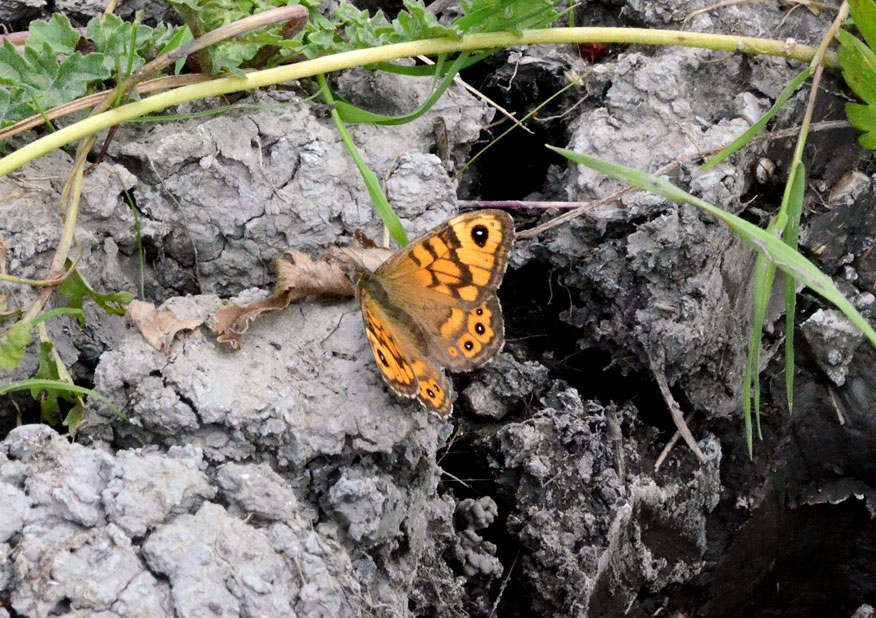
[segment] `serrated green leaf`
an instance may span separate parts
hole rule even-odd
[[[872,133],[867,134],[859,136],[859,142],[861,146],[873,152],[876,152],[876,134]]]
[[[466,14],[453,20],[451,25],[464,33],[508,31],[518,33],[523,29],[545,27],[557,18],[558,14],[553,7],[558,4],[558,0],[460,0],[460,6]]]
[[[24,81],[24,76],[28,71],[28,66],[23,56],[18,51],[8,38],[5,38],[0,49],[0,83],[15,87]]]
[[[32,339],[30,331],[32,326],[31,322],[25,322],[19,321],[12,325],[6,332],[5,343],[0,339],[0,367],[7,369],[12,369],[17,367],[21,364],[24,354],[26,348],[30,343]]]
[[[876,4],[871,0],[849,0],[849,7],[851,16],[854,22],[870,49],[876,49]]]
[[[864,147],[874,152],[873,146],[867,144],[876,144],[876,106],[853,103],[847,103],[845,109],[849,121],[864,134],[859,137],[859,142]]]
[[[434,14],[427,10],[422,0],[404,0],[404,10],[400,11],[392,24],[399,39],[409,41],[430,38],[441,38],[446,37],[459,38],[462,34],[458,29],[446,27],[440,24]]]
[[[840,28],[837,33],[837,38],[841,44],[837,52],[842,68],[842,76],[851,90],[864,101],[870,104],[876,104],[876,54],[861,41]]]
[[[55,12],[48,21],[37,20],[31,23],[29,29],[31,35],[26,43],[27,47],[41,48],[44,44],[49,46],[54,54],[72,54],[75,50],[76,45],[80,38],[79,34],[74,30],[66,16]]]
[[[52,86],[66,95],[58,104],[74,99],[87,93],[89,85],[108,79],[112,76],[112,69],[106,67],[103,55],[95,53],[84,56],[77,52],[65,59],[57,68],[57,72]]]
[[[85,57],[77,51],[70,55],[59,65],[56,54],[48,43],[42,42],[39,47],[31,46],[25,48],[23,54],[17,52],[7,39],[0,50],[0,83],[12,86],[13,110],[21,117],[12,117],[15,120],[41,112],[84,95],[90,85],[108,78],[112,73],[102,66],[103,57],[99,54],[91,54]]]
[[[153,29],[147,26],[137,23],[126,22],[111,14],[91,19],[87,25],[86,36],[95,46],[95,50],[89,57],[95,53],[101,54],[104,67],[112,74],[115,70],[116,60],[124,59],[123,66],[127,74],[127,58],[132,57],[130,72],[135,71],[145,63],[145,52],[155,33]],[[133,40],[133,56],[130,54]]]
[[[366,10],[360,11],[352,5],[343,3],[333,13],[333,17],[345,24],[344,29],[345,37],[349,43],[349,49],[360,49],[370,47],[375,47],[395,42],[394,38],[395,30],[379,9],[372,17]]]

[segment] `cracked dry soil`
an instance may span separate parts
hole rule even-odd
[[[205,329],[181,337],[168,356],[154,351],[123,318],[106,315],[87,302],[85,328],[63,318],[48,321],[51,338],[78,384],[92,386],[122,408],[128,423],[94,403],[74,443],[39,421],[33,401],[22,395],[0,401],[0,617],[147,616],[838,616],[873,617],[876,603],[876,392],[874,352],[835,310],[804,289],[799,295],[794,410],[787,412],[782,355],[785,316],[778,296],[766,319],[762,434],[749,461],[742,433],[740,394],[749,325],[753,252],[726,228],[699,212],[641,193],[633,193],[516,245],[501,293],[508,344],[485,369],[457,377],[455,415],[445,423],[389,396],[373,366],[355,302],[300,302],[254,323],[238,351],[223,350]],[[727,143],[763,114],[799,67],[782,60],[692,49],[613,47],[594,63],[572,46],[503,49],[463,77],[520,117],[565,84],[569,74],[587,76],[529,124],[534,133],[512,132],[455,181],[452,175],[504,127],[490,106],[455,85],[422,119],[397,127],[355,126],[351,133],[412,237],[457,213],[457,200],[590,200],[617,190],[616,183],[547,153],[546,142],[651,171],[680,160],[670,179],[701,197],[763,226],[778,205],[792,142],[779,140],[745,150],[704,174],[686,156]],[[359,176],[322,106],[294,83],[241,99],[261,106],[205,118],[120,127],[105,161],[86,180],[78,237],[84,248],[80,269],[96,290],[138,290],[138,237],[120,183],[134,196],[145,254],[144,296],[186,317],[204,317],[226,300],[244,302],[263,297],[273,278],[268,263],[290,246],[316,255],[362,228],[377,238],[381,228]],[[808,185],[800,246],[868,317],[874,308],[876,185],[871,154],[858,148],[853,130],[814,132],[807,150]],[[70,161],[55,152],[0,180],[0,219],[10,274],[37,279],[44,273],[60,232],[56,206]],[[745,4],[699,15],[690,28],[818,43],[832,16],[770,4]],[[382,114],[408,113],[429,91],[430,81],[350,70],[332,79],[345,99]],[[627,1],[589,5],[592,23],[676,28],[699,3]],[[674,429],[648,360],[665,376],[706,459],[700,463],[681,441],[655,466]],[[829,75],[816,112],[817,121],[842,118],[844,87]],[[776,130],[796,126],[808,92],[801,92],[774,121]],[[518,230],[532,229],[557,211],[514,210]],[[33,376],[39,360],[34,350],[3,381]],[[778,173],[761,184],[754,172],[761,157],[776,162]],[[34,291],[15,288],[16,301],[26,305]],[[209,108],[214,102],[198,102],[179,111]],[[437,147],[436,126],[448,148]]]

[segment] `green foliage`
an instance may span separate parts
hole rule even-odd
[[[849,119],[864,134],[858,139],[862,146],[876,153],[876,55],[873,50],[876,43],[876,5],[870,0],[853,0],[850,4],[850,11],[855,24],[867,43],[842,30],[836,34],[840,44],[838,55],[842,68],[843,77],[850,88],[865,104],[851,103],[846,104],[846,112]]]
[[[453,21],[453,26],[466,33],[510,31],[518,33],[523,29],[541,28],[546,26],[557,18],[558,14],[553,7],[558,3],[550,0],[461,0],[460,4],[465,14]]]
[[[117,71],[117,62],[124,61],[123,68],[127,71],[136,69],[144,63],[146,54],[166,35],[166,31],[126,22],[112,15],[91,20],[87,26],[85,40],[89,41],[93,51],[84,55],[77,47],[81,38],[64,15],[56,14],[47,22],[35,21],[30,26],[30,37],[21,51],[6,39],[0,49],[0,126],[5,126],[83,96],[96,85],[113,77]]]
[[[0,341],[0,368],[8,369],[12,369],[19,366],[22,361],[26,347],[30,344],[32,338],[30,332],[32,325],[30,322],[24,322],[20,321],[12,325],[6,333],[6,342]]]
[[[814,68],[810,67],[800,73],[783,89],[770,109],[747,130],[701,167],[701,171],[715,166],[742,148],[748,145],[754,137],[760,133],[774,116],[778,113],[796,91],[812,74]]]
[[[193,32],[207,32],[262,11],[291,4],[286,0],[169,0],[187,22],[188,26],[151,28],[135,22],[126,22],[113,15],[97,17],[89,22],[82,37],[64,15],[56,14],[48,21],[34,21],[29,28],[31,34],[22,51],[6,40],[0,49],[0,128],[81,97],[105,81],[126,77],[158,53],[165,53],[191,40]],[[217,44],[207,50],[212,71],[242,74],[241,69],[267,47],[277,50],[272,62],[315,57],[369,47],[440,37],[458,38],[467,33],[505,31],[544,27],[557,17],[553,7],[559,0],[469,0],[463,3],[464,14],[447,27],[441,25],[421,0],[403,0],[403,8],[391,22],[379,11],[372,15],[342,1],[329,18],[320,14],[320,0],[302,0],[298,3],[309,10],[309,20],[294,37],[287,38],[283,30],[286,24],[275,24]],[[177,74],[184,65],[182,59],[174,66]]]
[[[426,10],[422,0],[404,0],[404,8],[391,23],[380,10],[372,16],[365,10],[360,11],[351,4],[343,3],[333,12],[331,21],[321,17],[314,18],[311,11],[311,19],[306,26],[302,37],[303,45],[299,52],[309,59],[322,55],[421,39],[446,37],[457,38],[463,33],[456,28],[447,28],[439,24],[435,16]]]
[[[758,251],[754,282],[754,326],[749,349],[748,364],[744,379],[743,390],[744,417],[749,450],[751,454],[753,430],[751,422],[752,407],[759,424],[758,410],[760,394],[758,382],[761,329],[776,268],[781,269],[788,278],[802,283],[840,309],[853,324],[876,346],[876,332],[831,280],[796,249],[799,220],[805,188],[805,167],[796,165],[786,187],[781,210],[765,230],[681,190],[665,180],[636,170],[571,151],[548,146],[552,150],[573,161],[675,202],[690,204],[714,216],[730,227],[732,231]],[[794,300],[795,286],[786,282],[786,309],[792,324],[786,332],[793,332]],[[793,374],[793,349],[790,344],[791,354],[786,353],[786,370]],[[790,377],[787,382],[789,407],[792,403]]]
[[[60,293],[68,299],[68,307],[81,310],[84,297],[89,297],[109,314],[124,315],[125,311],[124,306],[132,301],[134,296],[127,292],[102,293],[95,291],[84,279],[79,272],[74,270],[65,280],[59,288]]]
[[[40,402],[41,416],[43,421],[55,424],[60,420],[60,411],[59,396],[72,404],[76,397],[70,393],[53,389],[45,390],[34,387],[31,391],[32,397]],[[40,361],[39,368],[34,378],[38,380],[44,380],[61,381],[59,367],[54,355],[54,345],[49,342],[42,342],[40,346]]]

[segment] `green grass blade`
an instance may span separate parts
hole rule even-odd
[[[573,79],[565,86],[547,98],[529,112],[518,122],[514,123],[494,139],[486,145],[466,162],[454,176],[453,180],[458,180],[465,171],[488,150],[496,144],[512,131],[520,127],[531,117],[537,114],[541,109],[547,105],[554,99],[562,94],[574,86],[578,85],[585,76],[583,76]]]
[[[338,112],[343,122],[350,124],[363,123],[369,123],[385,125],[401,125],[417,119],[431,109],[437,101],[449,87],[469,56],[468,52],[463,52],[452,64],[441,81],[437,85],[423,104],[416,110],[406,115],[395,117],[378,114],[356,107],[342,100],[335,100],[335,108]]]
[[[811,75],[814,69],[810,67],[798,74],[782,91],[771,108],[746,131],[700,168],[700,171],[713,167],[748,144],[780,110],[793,94]]]
[[[90,396],[101,401],[111,408],[120,418],[127,420],[121,412],[119,408],[112,403],[107,397],[93,390],[61,381],[41,379],[29,379],[25,380],[15,381],[0,387],[0,396],[7,393],[25,390],[38,390],[57,391],[69,393],[73,393]]]
[[[726,224],[746,242],[751,245],[770,262],[789,276],[795,278],[840,309],[846,316],[870,341],[876,348],[876,332],[851,303],[839,290],[828,276],[823,273],[805,257],[773,234],[716,207],[688,193],[660,178],[617,164],[604,161],[569,150],[546,146],[550,149],[575,162],[594,169],[602,173],[654,193],[672,201],[689,204],[711,214]],[[800,190],[795,183],[803,183],[803,173],[788,191],[792,195]],[[765,293],[767,277],[763,277],[761,294]],[[754,373],[759,368],[750,364],[750,368]],[[746,391],[744,399],[750,395]]]
[[[331,114],[333,120],[365,183],[370,196],[377,212],[383,221],[393,238],[403,246],[407,244],[408,240],[400,221],[388,202],[380,186],[379,180],[372,170],[367,166],[358,151],[337,110],[333,108]],[[323,97],[330,106],[334,103],[330,90],[327,85],[324,75],[320,74],[317,78]]]
[[[788,185],[789,189],[785,193],[783,200],[782,209],[787,211],[788,221],[783,231],[783,239],[786,245],[796,250],[798,245],[800,222],[802,211],[806,179],[806,172],[804,164],[798,164],[792,170]],[[785,350],[786,393],[789,413],[793,410],[794,354],[794,335],[796,304],[796,281],[792,278],[785,275],[785,305],[786,327]]]
[[[77,318],[81,325],[85,326],[85,320],[84,313],[81,309],[68,307],[64,307],[47,311],[38,316],[32,321],[32,325],[35,326],[44,321],[60,315],[72,315]]]
[[[753,307],[751,337],[749,343],[748,361],[746,370],[747,382],[750,386],[750,390],[745,391],[745,397],[750,399],[751,403],[749,410],[754,412],[758,437],[762,440],[762,434],[760,420],[760,381],[759,383],[761,342],[764,322],[775,277],[775,265],[761,253],[757,259],[754,271],[753,282]],[[753,433],[747,433],[746,437],[751,455],[753,451]],[[752,429],[750,419],[747,419],[748,432]]]
[[[427,76],[441,75],[442,73],[436,70],[437,64],[408,66],[395,64],[388,62],[379,62],[372,65],[365,66],[366,69],[373,69],[401,75],[422,77]],[[467,68],[494,54],[496,50],[491,50],[481,53],[475,54],[469,53],[469,56],[463,64],[460,70]]]

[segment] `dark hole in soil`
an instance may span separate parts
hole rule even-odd
[[[773,504],[758,510],[739,532],[706,585],[700,588],[689,587],[681,590],[671,599],[667,609],[692,615],[719,618],[742,616],[758,618],[848,617],[863,603],[873,604],[876,599],[876,574],[872,571],[876,556],[876,536],[872,535],[873,523],[863,503],[853,499],[836,505],[826,504],[789,509],[786,504]],[[688,613],[695,608],[699,611],[694,614]]]
[[[469,172],[476,180],[477,195],[459,197],[488,200],[524,200],[529,194],[543,190],[549,164],[565,165],[567,160],[545,148],[545,144],[566,145],[565,123],[561,121],[542,122],[532,119],[525,123],[532,134],[516,127],[477,158]],[[508,84],[500,83],[503,78],[496,77],[498,68],[505,64],[507,54],[499,53],[463,71],[461,77],[475,86],[485,95],[512,113],[519,121],[566,84],[555,80],[556,76],[543,75],[545,79],[535,90],[517,87],[525,81],[508,78]],[[509,119],[498,113],[494,119],[494,125],[482,131],[481,138],[470,153],[472,157],[513,125]],[[569,104],[561,95],[539,110],[535,118],[548,118],[559,115]]]
[[[535,592],[530,589],[528,579],[520,577],[522,560],[525,549],[521,547],[519,540],[508,532],[507,519],[513,507],[515,498],[516,480],[497,478],[497,470],[487,462],[488,451],[481,442],[486,432],[478,434],[465,432],[462,438],[454,443],[454,447],[440,460],[440,466],[449,473],[466,482],[467,486],[457,482],[448,476],[442,477],[445,488],[452,488],[454,497],[459,501],[469,498],[476,499],[487,495],[497,503],[498,514],[494,522],[487,528],[476,532],[497,547],[496,555],[505,569],[504,577],[508,577],[511,565],[515,564],[497,610],[496,617],[526,615],[531,605],[530,601]],[[499,593],[501,582],[495,581],[490,590],[490,598],[493,603]]]
[[[542,265],[531,263],[521,269],[507,273],[500,295],[503,301],[507,339],[523,344],[532,358],[541,362],[551,370],[551,380],[560,379],[577,389],[583,400],[596,400],[604,404],[612,403],[623,404],[631,401],[639,411],[642,422],[663,431],[675,432],[675,428],[653,376],[648,373],[634,371],[612,364],[612,355],[607,351],[596,348],[581,349],[581,341],[586,337],[577,327],[563,320],[562,314],[569,309],[570,299],[556,282],[548,283],[547,278],[558,276],[548,272]],[[682,393],[674,392],[683,412],[690,408]]]

